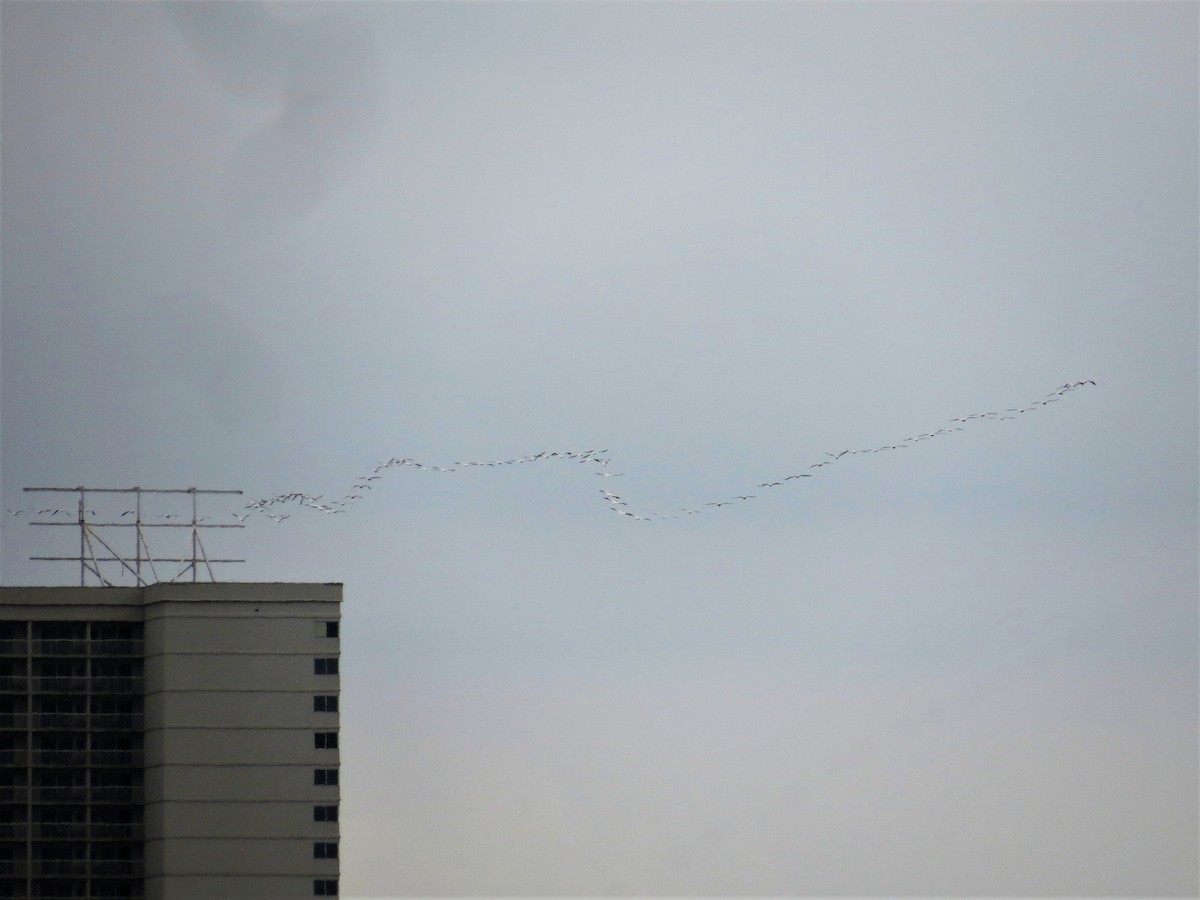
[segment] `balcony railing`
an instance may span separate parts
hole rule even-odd
[[[86,749],[35,749],[32,756],[33,766],[52,767],[81,767],[87,764],[88,753]]]
[[[85,676],[35,676],[33,680],[33,692],[38,693],[86,693],[89,686],[89,679]]]
[[[132,695],[141,694],[145,679],[141,676],[125,676],[99,675],[90,677],[82,675],[72,676],[54,676],[40,675],[33,678],[33,692],[38,693],[59,693],[80,694],[89,693]],[[24,690],[24,679],[12,678],[13,685],[9,690]],[[4,686],[0,683],[0,690],[5,690]]]
[[[43,877],[73,877],[86,876],[88,869],[88,863],[86,859],[41,859],[32,861],[33,875]]]
[[[96,876],[136,877],[141,875],[143,870],[143,860],[100,860],[92,859],[91,864],[91,875]]]
[[[5,675],[0,677],[0,692],[12,692],[25,693],[28,688],[28,679],[22,675]]]
[[[90,835],[93,840],[130,840],[141,841],[144,837],[144,825],[140,823],[93,823],[91,826]]]
[[[28,802],[29,794],[28,788],[24,786],[0,786],[0,803],[7,804],[24,804]]]
[[[45,822],[43,823],[34,823],[33,828],[34,840],[87,840],[88,828],[87,823],[75,823]]]
[[[34,730],[48,730],[52,729],[65,730],[82,730],[87,728],[88,722],[87,714],[83,712],[73,713],[43,713],[35,712],[32,717]]]
[[[108,657],[126,657],[139,658],[144,656],[144,641],[139,639],[96,639],[89,641],[65,639],[35,639],[31,642],[23,638],[0,639],[0,656],[25,657],[31,649],[34,656],[67,657],[83,657],[87,656]]]
[[[21,749],[9,749],[5,750],[0,750],[0,767],[9,767],[22,768],[28,766],[29,762],[29,754],[27,750]]]
[[[28,833],[28,827],[26,823],[0,823],[0,840],[14,840],[23,841],[27,839]]]
[[[144,792],[142,787],[124,786],[92,786],[90,790],[89,799],[92,804],[124,804],[141,805],[144,801]]]
[[[31,715],[24,712],[0,713],[0,730],[8,730],[25,731],[31,723],[34,730],[106,731],[139,732],[144,729],[144,716],[140,713],[52,713],[36,712]]]
[[[105,714],[92,714],[88,726],[93,730],[143,731],[144,717],[139,713],[107,713]]]
[[[131,768],[141,768],[145,759],[142,750],[129,750],[91,750],[89,762],[93,766]]]
[[[70,803],[86,803],[88,799],[88,788],[83,786],[51,787],[34,786],[33,791],[33,803],[51,803],[55,804]]]
[[[44,639],[34,638],[33,643],[33,656],[87,656],[88,641],[79,639]]]
[[[126,639],[104,639],[91,641],[89,647],[92,656],[121,657],[142,657],[144,653],[144,642],[140,640]]]
[[[90,688],[93,693],[100,693],[131,695],[142,694],[145,679],[141,676],[96,676],[91,679]]]

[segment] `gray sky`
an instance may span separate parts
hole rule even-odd
[[[1190,3],[1031,4],[511,4],[179,5],[3,3],[2,483],[5,510],[37,506],[24,485],[239,487],[247,496],[203,510],[224,522],[247,501],[296,490],[335,498],[390,456],[436,465],[605,448],[612,479],[570,459],[433,473],[396,465],[341,516],[294,506],[279,525],[259,515],[209,548],[247,558],[226,579],[344,582],[343,895],[1195,895],[1197,879],[1197,7]],[[3,513],[3,583],[69,583],[77,573],[27,561],[57,538]],[[1026,414],[808,470],[830,453],[898,444],[971,414],[1023,406],[1079,379],[1096,381]],[[639,513],[702,512],[646,522],[611,513],[601,487]]]

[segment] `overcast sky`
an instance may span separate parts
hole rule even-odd
[[[1197,893],[1197,6],[1192,3],[692,3],[94,4],[5,2],[2,7],[2,579],[5,584],[73,583],[79,571],[26,558],[72,548],[69,530],[29,528],[25,511],[63,501],[21,491],[38,485],[232,488],[244,497],[206,499],[201,513],[227,523],[252,500],[300,490],[331,502],[392,456],[434,466],[603,449],[608,465],[562,457],[441,472],[395,464],[340,515],[286,503],[210,540],[209,553],[247,558],[220,571],[226,581],[344,581],[342,895],[1193,895]]]

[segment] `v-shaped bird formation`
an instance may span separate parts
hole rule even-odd
[[[600,501],[610,510],[633,521],[648,522],[692,516],[757,499],[761,495],[747,491],[730,497],[713,499],[697,505],[663,512],[638,512],[630,509],[627,499],[610,488],[610,480],[623,474],[612,467],[608,449],[590,449],[581,451],[567,450],[545,451],[513,458],[482,461],[457,461],[441,465],[434,465],[407,457],[393,457],[374,466],[356,480],[345,494],[332,498],[301,492],[291,492],[263,498],[247,504],[248,515],[259,514],[279,523],[291,516],[282,509],[291,507],[328,515],[344,514],[356,504],[367,500],[378,481],[391,471],[400,468],[428,473],[447,474],[471,468],[513,466],[556,461],[569,461],[589,467],[593,475],[607,480],[597,489]],[[1093,380],[1066,382],[1039,399],[1006,409],[977,412],[952,418],[938,428],[875,447],[849,448],[825,452],[824,457],[789,473],[757,483],[755,490],[774,491],[795,482],[818,477],[824,468],[856,455],[892,452],[914,448],[923,442],[943,438],[987,422],[1009,421],[1046,408],[1084,386],[1096,386]],[[246,515],[233,514],[241,521]]]

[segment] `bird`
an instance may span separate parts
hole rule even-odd
[[[1064,383],[1040,399],[1003,411],[986,411],[957,416],[949,420],[944,427],[903,438],[895,444],[863,449],[844,449],[839,452],[824,452],[827,459],[808,465],[808,471],[785,476],[781,479],[758,483],[759,488],[779,486],[793,479],[814,477],[810,470],[828,465],[847,455],[874,453],[911,447],[920,442],[967,429],[962,426],[978,420],[1009,421],[1022,414],[1060,401],[1066,393],[1097,382],[1091,379]],[[372,490],[372,482],[381,478],[380,472],[388,468],[401,465],[430,472],[452,472],[468,466],[498,466],[552,459],[566,459],[597,464],[599,470],[593,473],[607,478],[618,477],[623,473],[606,470],[612,460],[611,456],[600,458],[610,451],[606,449],[591,449],[583,451],[562,450],[554,451],[543,450],[535,454],[505,460],[479,461],[458,461],[444,466],[428,464],[414,459],[393,457],[373,467],[370,474],[361,476],[353,482],[351,491]],[[340,499],[319,503],[316,498],[297,492],[259,499],[246,505],[244,509],[261,511],[277,522],[287,517],[265,512],[273,505],[296,501],[323,513],[342,513],[357,500],[365,498],[361,493],[352,493]],[[638,513],[616,508],[627,506],[627,502],[611,492],[601,490],[604,499],[615,511],[640,521],[651,521],[656,518],[676,518],[674,514],[656,512]],[[753,498],[757,495],[736,495],[721,501],[709,501],[705,505],[718,507]],[[40,510],[38,514],[71,515],[67,511],[48,509]],[[680,508],[679,512],[688,515],[698,515],[701,509]],[[248,513],[237,517],[240,522],[249,517]],[[10,516],[22,512],[9,509]],[[133,515],[132,510],[119,515]]]

